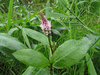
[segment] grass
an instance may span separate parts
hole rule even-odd
[[[18,38],[19,42],[20,41],[30,48],[33,48],[41,52],[48,58],[48,50],[47,46],[43,46],[39,45],[41,43],[34,40],[28,37],[28,41],[26,38],[25,40],[26,35],[25,34],[23,39],[23,37],[21,27],[24,27],[33,29],[42,33],[41,29],[37,26],[39,25],[41,20],[39,14],[43,7],[45,8],[47,6],[50,10],[46,9],[46,18],[48,15],[50,16],[50,14],[47,13],[53,11],[61,14],[68,15],[69,15],[67,18],[60,15],[61,17],[55,15],[53,16],[51,15],[54,19],[51,19],[51,17],[49,17],[47,18],[51,20],[51,22],[54,20],[54,22],[57,24],[51,28],[55,29],[62,35],[60,36],[52,32],[51,37],[53,41],[53,44],[57,43],[56,44],[56,48],[64,42],[70,39],[80,39],[88,34],[90,34],[92,33],[97,36],[100,36],[100,8],[98,8],[99,11],[92,12],[92,7],[96,8],[93,6],[90,7],[91,3],[91,2],[86,3],[88,4],[82,3],[81,2],[78,6],[77,4],[78,2],[79,1],[75,0],[71,2],[66,3],[66,0],[60,1],[61,0],[57,0],[61,2],[60,3],[56,3],[50,4],[51,7],[49,8],[49,4],[46,5],[46,3],[37,3],[32,6],[32,10],[29,6],[29,9],[26,5],[27,9],[24,8],[19,5],[20,8],[17,8],[16,10],[12,7],[14,7],[13,2],[13,0],[10,0],[9,9],[8,13],[4,13],[1,13],[0,11],[0,14],[2,17],[0,21],[0,24],[6,25],[7,26],[2,26],[0,27],[0,31],[4,33],[6,32],[8,33],[10,29],[15,27],[19,29],[15,31],[14,31],[11,36]],[[99,66],[100,60],[100,43],[98,43],[96,44],[97,48],[94,47],[89,50],[88,53],[90,56],[91,57],[87,56],[86,57],[88,60],[85,60],[85,57],[77,64],[73,65],[75,66],[65,68],[63,69],[54,69],[54,72],[58,75],[67,75],[65,74],[72,75],[88,75],[92,73],[91,69],[94,69],[94,66],[98,75],[100,74],[100,70]],[[1,53],[0,60],[0,75],[8,75],[6,74],[13,75],[20,75],[26,70],[27,66],[19,62],[17,62],[13,60],[7,56],[6,56]],[[28,12],[31,12],[30,16],[35,16],[33,17],[35,18],[31,17],[35,20],[31,21],[30,22],[30,17],[28,17]],[[59,29],[57,30],[57,25],[59,25],[58,27],[65,27],[61,30]],[[89,69],[89,64],[92,63],[92,67],[90,64],[90,72]],[[70,16],[74,16],[76,18],[70,18]],[[68,26],[66,23],[64,22],[68,22]],[[85,62],[89,60],[89,62],[90,63]],[[96,73],[94,72],[95,74],[93,75],[96,75]],[[36,15],[33,14],[36,13]],[[16,21],[16,22],[14,21],[15,19]],[[91,58],[91,59],[88,58],[92,57]],[[7,15],[7,14],[8,14],[8,18]],[[13,21],[13,26],[12,24]],[[26,40],[27,40],[27,44],[26,41]],[[63,3],[64,1],[64,5]],[[73,26],[72,24],[73,22]],[[40,7],[37,7],[38,6]],[[14,10],[14,13],[13,11]],[[44,14],[44,11],[43,12]],[[76,23],[78,24],[75,24]]]

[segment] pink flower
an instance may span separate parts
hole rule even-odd
[[[30,12],[27,13],[30,15]]]
[[[42,21],[40,26],[44,33],[47,35],[51,33],[51,23],[46,19],[42,13],[40,13]]]

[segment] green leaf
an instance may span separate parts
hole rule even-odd
[[[97,74],[92,61],[88,53],[87,52],[86,58],[88,69],[89,74],[92,75],[97,75]]]
[[[42,34],[41,33],[31,29],[25,28],[23,28],[23,29],[27,35],[36,40],[40,42],[45,45],[46,45],[50,44],[48,43],[48,39],[46,35]]]
[[[40,14],[40,12],[36,12],[29,17],[31,17],[30,21],[32,21],[32,20],[36,15]]]
[[[89,49],[91,45],[91,41],[87,38],[84,38],[80,40],[73,40],[75,39],[69,40],[67,41],[58,47],[54,53],[51,59],[51,63],[52,62],[54,67],[57,68],[62,68],[69,67],[75,64],[76,63],[78,63],[80,59],[81,60],[83,58]]]
[[[13,35],[11,34],[15,31],[19,29],[17,28],[11,28],[8,33],[8,35]]]
[[[52,32],[57,35],[61,36],[61,34],[58,30],[54,29],[52,29]]]
[[[22,23],[27,21],[24,20],[12,20],[11,25],[13,25],[17,23]]]
[[[99,52],[95,49],[99,49],[100,36],[98,36],[91,34],[87,34],[87,37],[91,40],[92,46],[94,48],[92,48],[94,52]]]
[[[47,68],[43,68],[39,70],[35,75],[50,75],[50,70]]]
[[[34,20],[34,17],[39,14],[45,10],[45,8],[40,11],[38,12],[33,13],[35,14],[30,15],[30,21]]]
[[[67,24],[63,24],[65,23],[63,22],[59,19],[56,20],[69,31],[69,28],[65,25]]]
[[[67,1],[65,0],[59,0],[59,3],[64,7],[68,9],[66,10],[69,10],[74,16],[81,24],[81,25],[91,32],[95,34],[97,34],[97,33],[86,26],[80,19],[76,16],[75,15],[67,6]]]
[[[9,7],[8,17],[7,30],[8,33],[10,26],[11,21],[10,23],[11,17],[12,12],[13,0],[10,0]]]
[[[16,51],[12,50],[11,50],[7,48],[0,46],[0,52],[5,56],[7,56],[15,60],[15,57],[11,54]]]
[[[90,9],[92,13],[94,13],[98,12],[100,5],[100,0],[96,0],[92,1]],[[94,8],[93,9],[93,7],[94,7]]]
[[[63,9],[59,9],[54,6],[52,8],[57,12],[59,12],[67,16],[69,15],[65,12],[61,10]]]
[[[12,50],[18,50],[23,49],[27,49],[27,47],[23,44],[21,43],[15,38],[3,33],[0,33],[0,46],[2,46]]]
[[[5,24],[0,24],[0,28],[1,27],[5,26]]]
[[[30,65],[22,75],[50,75],[50,70],[47,68],[38,69],[31,66]]]
[[[100,36],[98,36],[91,34],[87,34],[87,36],[92,42],[93,43],[94,43],[95,45],[96,41],[97,43],[100,38]]]
[[[62,25],[65,27],[63,24],[63,23],[67,26],[69,26],[69,22],[62,22],[64,23],[60,22],[62,20],[55,19],[51,21],[52,27],[62,27]],[[76,26],[80,26],[82,24],[78,22],[70,22],[70,24],[72,27]]]
[[[67,17],[67,18],[69,17],[65,15],[60,13],[54,12],[49,12],[47,16],[48,18],[55,17],[53,18],[63,17]]]
[[[30,65],[22,75],[33,75],[33,73],[36,68],[35,68],[31,66]]]
[[[66,0],[58,0],[58,2],[59,2],[61,6],[67,8],[64,6],[68,6],[68,5]]]
[[[46,17],[48,15],[49,11],[50,0],[47,0],[46,7]]]
[[[77,4],[77,5],[82,4],[90,1],[79,1]]]
[[[13,53],[13,54],[15,57],[16,58],[20,61],[27,65],[32,66],[38,68],[42,68],[48,66],[49,66],[49,60],[41,53],[35,50],[29,49],[22,49],[24,50],[20,50]]]
[[[22,34],[25,41],[29,48],[31,48],[28,38],[23,28],[22,30]]]
[[[79,75],[84,75],[85,67],[84,68],[85,64],[85,61],[83,59],[81,63],[79,70],[80,68]]]

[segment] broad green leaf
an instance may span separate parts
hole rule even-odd
[[[30,65],[22,75],[33,75],[33,73],[36,68],[35,68],[31,66]]]
[[[22,34],[25,41],[29,48],[31,48],[28,38],[23,28],[22,30]]]
[[[31,66],[30,65],[22,75],[50,75],[50,73],[49,69],[46,68],[38,69]]]
[[[15,57],[11,54],[16,51],[12,50],[11,50],[2,46],[0,46],[0,52],[5,56],[7,56],[15,60]]]
[[[88,53],[86,55],[87,67],[88,65],[88,71],[90,75],[97,75],[97,74],[92,61]]]
[[[23,29],[27,35],[36,40],[40,42],[45,45],[46,45],[50,44],[48,43],[48,39],[47,36],[41,33],[31,29],[25,28],[23,28]]]
[[[80,40],[73,40],[75,39],[69,40],[65,42],[57,48],[53,55],[51,59],[51,63],[52,62],[54,67],[57,68],[62,68],[69,67],[75,64],[76,63],[78,63],[80,59],[81,60],[83,58],[89,49],[91,45],[91,41],[87,38],[84,38]]]
[[[87,36],[91,41],[93,48],[92,46],[92,50],[95,52],[98,52],[97,48],[98,49],[100,49],[99,47],[100,37],[100,36],[98,36],[91,34],[87,34]]]
[[[91,43],[95,43],[99,41],[98,40],[100,39],[100,36],[98,36],[91,34],[87,34],[87,37],[93,42]]]
[[[43,68],[39,70],[38,71],[36,74],[33,75],[50,75],[50,70],[47,68]]]
[[[27,47],[23,44],[21,43],[15,38],[3,33],[0,33],[0,46],[2,46],[12,50],[18,50],[23,49],[27,49]]]
[[[11,28],[8,33],[8,35],[13,35],[11,34],[15,31],[19,29],[17,28]]]
[[[13,54],[15,57],[16,58],[20,61],[27,65],[38,68],[42,68],[48,66],[49,66],[49,60],[41,53],[35,50],[29,49],[22,49],[24,50],[19,50],[13,53]]]

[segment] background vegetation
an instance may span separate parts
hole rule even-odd
[[[54,69],[55,75],[100,75],[100,1],[98,0],[0,0],[0,31],[1,33],[5,33],[9,35],[9,37],[4,39],[8,39],[10,36],[12,40],[16,38],[22,43],[29,48],[30,48],[40,51],[38,52],[42,52],[48,59],[48,52],[44,50],[48,49],[47,47],[40,44],[36,39],[32,39],[32,38],[28,36],[25,39],[26,35],[23,29],[24,28],[28,28],[39,32],[43,34],[44,34],[39,26],[41,24],[41,20],[40,13],[42,12],[45,16],[47,19],[51,21],[52,29],[51,37],[52,37],[53,44],[56,45],[56,48],[62,44],[64,42],[71,39],[75,39],[78,40],[84,37],[89,37],[87,38],[91,39],[94,44],[93,45],[89,50],[85,57],[78,63],[70,67],[69,67],[62,69]],[[4,47],[1,42],[3,37],[1,36],[7,36],[3,34],[0,34],[0,75],[21,75],[25,73],[25,69],[26,71],[28,67],[29,66],[22,63],[13,57],[11,53],[15,52],[12,49],[12,48],[16,50],[16,48],[11,47],[8,45]],[[42,74],[32,74],[35,75],[45,75],[41,73]],[[35,70],[35,72],[39,69]],[[8,43],[10,40],[9,38]],[[28,75],[29,74],[24,74],[26,75]],[[28,37],[28,41],[27,39]]]

